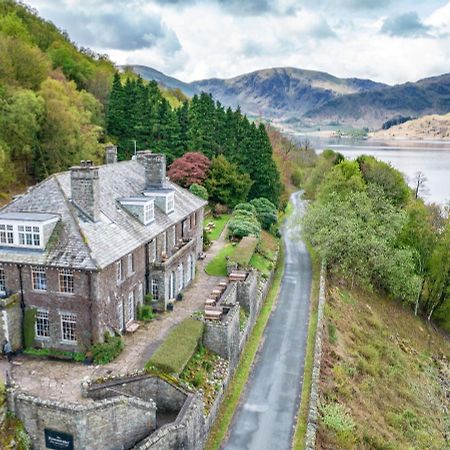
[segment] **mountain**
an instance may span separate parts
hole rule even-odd
[[[191,84],[201,91],[209,92],[225,105],[235,107],[239,104],[245,113],[254,116],[262,116],[269,119],[288,119],[293,117],[297,118],[303,116],[306,112],[319,107],[331,100],[344,95],[368,91],[381,88],[386,85],[368,80],[363,80],[355,78],[347,79],[338,78],[327,73],[293,68],[274,68],[255,71],[229,79],[215,79],[196,81]]]
[[[188,96],[192,96],[200,92],[193,86],[189,84],[167,75],[155,69],[146,66],[140,65],[124,65],[118,67],[123,70],[129,68],[146,80],[153,80],[167,88],[174,89],[179,89]]]
[[[260,116],[276,122],[297,122],[299,126],[318,126],[333,125],[379,129],[385,121],[400,116],[411,116],[418,117],[428,114],[444,114],[450,111],[450,73],[417,81],[391,86],[370,80],[354,78],[339,78],[324,72],[290,68],[276,68],[260,70],[228,79],[213,78],[186,83],[144,66],[129,66],[145,79],[152,79],[169,88],[178,88],[190,96],[203,91],[210,93],[225,106],[240,107],[243,112],[250,116]]]
[[[414,83],[410,82],[380,89],[342,96],[331,100],[307,112],[302,119],[313,124],[320,123],[336,123],[354,126],[367,126],[373,128],[380,128],[385,121],[396,116],[422,116],[428,114],[444,114],[450,111],[450,74],[423,79]]]

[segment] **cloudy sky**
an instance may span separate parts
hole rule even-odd
[[[75,42],[101,53],[106,53],[118,64],[141,64],[149,66],[186,81],[214,77],[225,78],[263,68],[287,66],[326,71],[341,77],[361,77],[389,83],[400,83],[450,71],[450,0],[151,0],[24,0],[45,18],[51,20],[60,28],[66,30]]]

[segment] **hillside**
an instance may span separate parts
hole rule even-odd
[[[325,311],[325,333],[320,386],[321,417],[319,423],[317,449],[439,449],[450,448],[450,424],[446,412],[450,406],[449,392],[450,384],[450,342],[420,319],[414,316],[408,307],[386,299],[357,292],[351,292],[331,284]]]
[[[293,68],[275,68],[261,70],[224,80],[216,79],[197,81],[191,84],[197,88],[211,93],[224,104],[234,106],[240,105],[247,114],[255,116],[261,115],[266,118],[285,118],[301,116],[308,111],[326,104],[328,101],[340,96],[360,92],[369,91],[384,86],[384,85],[367,80],[337,78],[327,73]]]
[[[450,73],[439,76],[420,80],[415,83],[407,83],[381,89],[343,96],[331,100],[325,104],[307,112],[304,119],[312,123],[336,123],[361,127],[367,126],[378,130],[385,121],[397,116],[422,116],[428,114],[444,114],[450,111]]]
[[[190,97],[201,92],[193,86],[189,84],[167,75],[155,69],[146,66],[140,65],[127,65],[125,66],[117,66],[122,70],[130,69],[134,72],[139,75],[145,80],[153,80],[164,87],[170,89],[177,89],[181,90],[184,94]]]
[[[429,115],[413,120],[408,121],[402,124],[394,126],[386,130],[380,130],[372,134],[372,137],[378,139],[425,139],[448,140],[450,139],[450,113],[443,115]]]
[[[417,81],[391,86],[369,80],[354,78],[338,78],[327,73],[293,68],[276,68],[260,70],[228,79],[213,78],[186,83],[144,66],[130,66],[145,79],[152,79],[170,88],[178,88],[190,95],[204,91],[210,93],[225,106],[240,107],[245,114],[256,117],[260,116],[275,122],[287,122],[291,127],[341,125],[359,128],[366,127],[378,130],[385,121],[398,116],[422,116],[428,114],[444,114],[450,111],[450,73]]]

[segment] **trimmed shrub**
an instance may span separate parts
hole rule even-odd
[[[230,261],[237,263],[239,267],[245,268],[249,266],[250,261],[255,251],[256,247],[258,243],[258,239],[250,236],[246,236],[240,241],[235,250],[233,254],[230,258]]]
[[[191,193],[205,200],[208,200],[208,196],[209,198],[208,192],[206,188],[196,183],[194,183],[190,186],[189,190]]]
[[[257,217],[261,225],[264,230],[269,230],[272,225],[277,223],[278,220],[277,209],[275,205],[267,199],[263,197],[258,198],[254,199],[249,202],[255,207],[256,211]]]
[[[234,208],[234,212],[241,211],[246,211],[250,212],[254,215],[256,216],[256,209],[252,204],[247,202],[248,203],[240,203]]]
[[[155,316],[152,306],[146,304],[138,307],[137,313],[137,317],[139,321],[148,322],[152,320]]]
[[[203,322],[189,318],[182,322],[172,330],[166,339],[159,347],[144,367],[148,370],[155,368],[167,374],[179,375],[187,364],[195,352],[203,334]]]
[[[151,305],[153,301],[153,295],[151,293],[147,293],[144,297],[144,304],[147,305]]]
[[[233,237],[240,238],[251,235],[252,236],[258,237],[260,233],[261,229],[259,222],[255,219],[248,219],[240,217],[234,217],[228,222],[228,227],[229,235]]]
[[[95,344],[91,349],[94,364],[107,364],[118,356],[122,351],[124,347],[124,344],[121,336],[116,335],[112,336],[105,332],[105,339],[104,343]]]

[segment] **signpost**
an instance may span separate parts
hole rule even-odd
[[[49,429],[44,429],[45,437],[45,444],[47,449],[60,450],[62,449],[67,450],[74,450],[73,439],[73,435]]]

